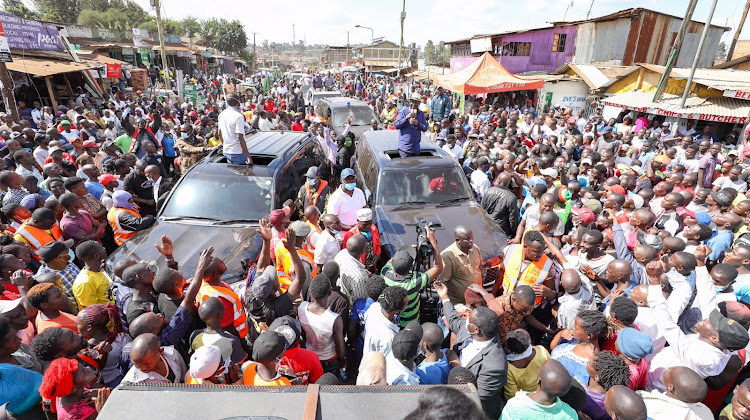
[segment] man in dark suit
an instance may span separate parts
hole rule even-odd
[[[488,417],[492,419],[500,418],[505,402],[503,396],[503,389],[507,380],[507,362],[505,353],[497,335],[499,324],[499,317],[487,307],[481,306],[471,311],[467,323],[454,308],[448,297],[447,287],[442,283],[435,282],[435,287],[443,305],[443,313],[448,322],[450,330],[456,334],[456,345],[462,366],[470,370],[477,377],[477,387],[482,406]]]

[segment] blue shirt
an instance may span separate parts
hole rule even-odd
[[[447,382],[448,375],[451,369],[448,363],[448,360],[445,354],[445,350],[442,350],[443,358],[435,362],[423,362],[417,366],[415,373],[419,376],[421,385],[435,385],[446,384]]]
[[[85,184],[88,190],[97,200],[101,200],[101,197],[104,191],[104,186],[102,185],[98,182],[93,182],[89,180],[88,179],[85,183]]]
[[[418,154],[420,151],[421,132],[427,132],[427,122],[424,114],[421,110],[417,110],[417,114],[416,118],[419,124],[416,127],[411,124],[408,117],[412,108],[404,106],[399,112],[394,125],[395,128],[400,130],[400,134],[398,144],[398,149],[406,153]]]
[[[163,155],[166,157],[172,157],[176,156],[174,149],[174,145],[175,143],[174,138],[170,135],[165,134],[162,139],[161,142],[163,149]]]
[[[714,261],[718,260],[721,252],[731,247],[733,242],[734,238],[732,231],[728,230],[719,230],[714,232],[714,234],[711,238],[706,241],[706,245],[708,245],[712,250],[711,254],[708,257],[709,260]]]
[[[361,332],[355,344],[355,348],[358,354],[362,354],[364,342],[364,330],[365,326],[364,317],[365,313],[375,301],[370,298],[355,300],[352,306],[350,314],[350,322],[358,322]]]

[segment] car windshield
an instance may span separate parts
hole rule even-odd
[[[377,119],[372,109],[366,106],[354,106],[356,107],[338,108],[334,108],[333,115],[333,122],[336,127],[341,127],[345,126],[350,115],[353,115],[352,126],[360,126],[369,125],[373,119]]]
[[[220,221],[233,220],[259,220],[265,217],[270,213],[272,202],[272,178],[268,177],[242,176],[235,174],[213,174],[209,176],[189,177],[182,180],[171,196],[161,216],[166,217],[206,218]]]
[[[381,174],[377,195],[378,203],[382,205],[397,205],[412,202],[432,204],[439,204],[451,200],[469,199],[473,197],[464,173],[457,168],[428,168],[420,170],[393,171],[386,171]]]

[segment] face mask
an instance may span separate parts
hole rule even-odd
[[[310,186],[314,186],[316,182],[316,179],[308,179],[307,181]]]
[[[356,183],[348,183],[344,185],[346,189],[346,190],[353,191],[356,187]]]
[[[185,132],[181,133],[181,137],[184,139],[188,139],[189,138],[189,134],[187,133],[183,133]]]
[[[725,286],[715,285],[715,289],[716,293],[721,293],[723,292],[731,286],[731,284],[729,284]]]
[[[352,143],[352,142],[350,138],[346,138],[348,139],[344,141],[344,146],[347,147],[351,147]]]
[[[474,251],[474,248],[472,247],[465,253],[470,254]]]
[[[337,230],[334,230],[336,229],[329,228],[329,229],[331,233],[331,234],[336,235],[341,231]]]
[[[369,240],[372,236],[371,232],[360,232],[365,238]]]

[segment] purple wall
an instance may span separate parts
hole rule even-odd
[[[459,57],[457,58],[451,58],[450,63],[450,72],[454,72],[462,69],[473,62],[480,57]]]
[[[506,36],[502,40],[502,42],[531,42],[531,49],[530,56],[508,56],[496,57],[503,66],[512,73],[521,73],[533,71],[541,71],[552,72],[567,62],[571,62],[575,52],[575,38],[577,34],[577,26],[565,26]],[[555,33],[567,34],[566,44],[564,52],[552,52],[552,48]]]

